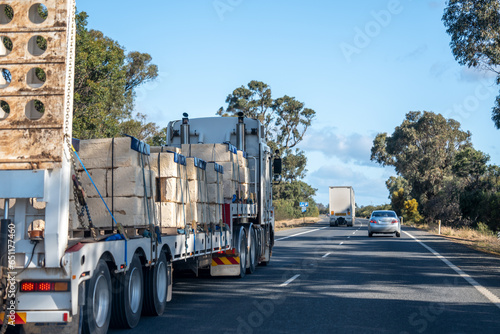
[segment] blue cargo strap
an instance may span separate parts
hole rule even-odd
[[[72,149],[74,153],[78,159],[81,165],[84,169],[87,175],[91,181],[99,196],[104,204],[106,208],[110,214],[115,224],[117,224],[117,223],[112,213],[108,207],[101,194],[95,184],[93,180],[83,163],[73,146],[72,145]]]

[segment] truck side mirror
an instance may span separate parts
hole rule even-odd
[[[276,175],[280,175],[282,172],[282,159],[280,158],[275,158],[273,164],[273,168],[275,176]]]

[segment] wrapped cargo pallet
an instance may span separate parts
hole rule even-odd
[[[207,202],[207,179],[206,174],[207,162],[197,157],[186,157],[186,167],[188,183],[188,197],[186,202],[188,203],[186,211],[187,215],[187,222],[200,225],[208,223],[209,214]]]
[[[186,221],[184,211],[184,204],[188,195],[188,190],[186,174],[186,157],[173,151],[165,151],[151,154],[151,163],[152,169],[157,173],[156,186],[157,190],[155,199],[156,201],[157,217],[159,221],[159,225],[161,229],[170,228],[184,228]]]
[[[185,144],[181,146],[183,154],[200,158],[209,162],[214,162],[222,166],[224,170],[223,193],[224,203],[230,203],[234,201],[241,202],[247,202],[250,197],[250,173],[248,167],[248,160],[245,152],[236,150],[234,146],[230,144]]]
[[[80,181],[87,197],[87,203],[93,224],[97,229],[114,230],[116,222],[127,228],[138,228],[145,227],[154,222],[154,210],[152,200],[155,193],[155,183],[156,173],[150,169],[148,162],[149,146],[131,137],[122,138],[83,140],[79,143],[79,156],[83,166],[77,166]],[[71,192],[70,205],[70,230],[77,230],[82,228],[79,221],[75,206],[73,195]],[[112,213],[116,221],[111,218]],[[83,171],[84,165],[87,171]]]
[[[150,152],[153,153],[170,152],[180,154],[182,153],[180,148],[171,146],[151,146],[150,148]]]
[[[207,182],[207,188],[208,196],[207,196],[209,215],[209,223],[217,224],[221,223],[222,219],[222,205],[224,202],[223,179],[224,179],[224,170],[222,166],[214,162],[207,164],[206,174]]]
[[[196,157],[208,162],[232,162],[236,161],[237,157],[236,158],[237,150],[233,145],[229,144],[182,144],[182,153],[187,156]]]

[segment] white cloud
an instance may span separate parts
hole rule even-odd
[[[306,152],[322,152],[326,157],[331,158],[335,157],[339,159],[344,163],[353,162],[360,165],[369,165],[373,166],[373,162],[370,161],[371,149],[373,142],[374,136],[363,135],[355,133],[347,135],[338,133],[342,131],[334,127],[324,127],[326,128],[319,129],[311,128],[308,132],[300,146]]]
[[[319,203],[328,204],[328,192],[329,186],[351,186],[354,188],[357,204],[363,206],[371,204],[379,204],[388,203],[388,192],[385,183],[389,176],[394,175],[394,171],[390,168],[356,166],[352,166],[332,159],[310,174],[305,181],[314,188],[318,189],[316,199]]]
[[[460,72],[460,80],[468,82],[474,82],[483,81],[486,79],[491,79],[496,77],[495,73],[491,71],[483,70],[478,69],[474,68],[463,67]]]

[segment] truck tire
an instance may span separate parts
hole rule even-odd
[[[161,253],[155,266],[151,267],[144,267],[144,303],[142,313],[149,316],[158,316],[163,314],[166,304],[169,278],[168,275],[168,263],[164,252]]]
[[[257,263],[257,238],[255,229],[251,228],[249,231],[250,239],[250,244],[248,256],[249,268],[246,269],[246,273],[249,274],[253,274],[255,270]]]
[[[247,240],[246,233],[244,229],[241,230],[239,237],[239,243],[240,263],[240,273],[239,277],[241,278],[245,277],[246,272],[247,252]]]
[[[90,280],[86,281],[86,299],[85,304],[83,307],[83,313],[82,332],[85,334],[103,334],[107,333],[110,322],[112,298],[111,287],[111,276],[107,264],[103,259],[99,260],[94,273]]]
[[[143,272],[140,260],[137,254],[135,254],[126,273],[124,274],[120,274],[114,277],[113,302],[111,321],[111,325],[116,328],[135,328],[139,322],[141,316],[143,303]]]
[[[271,228],[269,235],[269,246],[270,244],[269,251],[269,259],[268,261],[264,261],[260,262],[260,265],[265,266],[267,266],[269,263],[271,258],[272,252],[272,248],[274,244],[274,232]],[[266,241],[265,244],[267,245]]]

